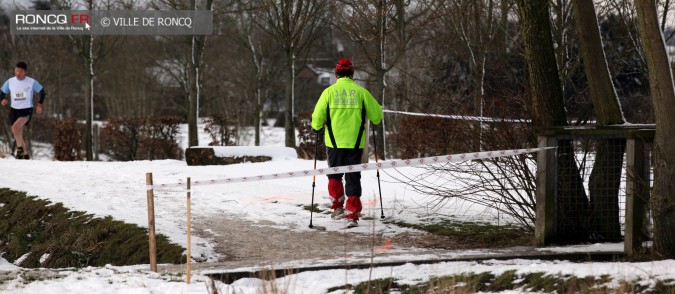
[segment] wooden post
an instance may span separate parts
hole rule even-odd
[[[538,246],[543,246],[551,243],[555,236],[555,211],[556,201],[555,197],[556,189],[556,159],[557,149],[539,150],[537,155],[536,190],[536,208],[535,231],[535,244]],[[558,147],[558,140],[552,136],[540,136],[538,139],[538,148],[549,147]]]
[[[641,248],[643,240],[643,235],[642,230],[644,225],[645,213],[645,208],[649,195],[649,187],[648,183],[649,177],[649,162],[646,160],[645,143],[642,139],[627,139],[626,152],[627,162],[626,204],[625,221],[624,253],[630,256],[634,255]]]
[[[368,120],[366,120],[364,134],[365,134],[364,137],[365,143],[362,155],[362,163],[368,163],[369,161],[369,126],[370,124]]]
[[[187,284],[190,284],[191,280],[191,180],[189,176],[187,179]]]
[[[149,247],[149,253],[150,265],[151,271],[157,272],[156,247],[155,225],[154,204],[154,195],[152,186],[153,182],[152,173],[146,173],[147,194],[148,216]]]

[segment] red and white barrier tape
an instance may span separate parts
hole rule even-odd
[[[442,163],[461,162],[469,160],[474,160],[517,155],[535,152],[542,150],[556,148],[555,147],[504,150],[468,153],[438,156],[401,160],[384,161],[376,163],[366,163],[354,165],[324,168],[313,170],[307,170],[279,173],[270,174],[207,180],[198,180],[190,182],[192,186],[210,185],[249,182],[309,176],[335,174],[401,167],[408,167],[420,165]],[[170,188],[185,187],[187,183],[179,182],[180,183],[147,185],[147,190],[167,190]]]
[[[418,113],[402,111],[388,110],[384,109],[383,112],[386,113],[402,114],[406,115],[417,116],[431,117],[451,119],[460,120],[465,120],[485,122],[491,122],[496,123],[500,122],[521,123],[529,123],[532,121],[529,119],[515,119],[499,118],[487,117],[475,116],[453,115],[442,115],[438,114]]]

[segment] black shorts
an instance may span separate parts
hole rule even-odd
[[[9,124],[12,125],[15,123],[18,118],[22,117],[26,117],[29,119],[28,120],[25,125],[28,125],[31,119],[32,115],[33,108],[19,109],[17,109],[11,108],[9,118]]]

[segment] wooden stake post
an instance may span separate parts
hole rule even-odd
[[[189,176],[187,179],[187,284],[190,284],[191,280],[191,181]]]
[[[147,195],[148,217],[149,246],[149,251],[150,267],[151,271],[157,272],[156,247],[155,225],[154,204],[154,194],[152,186],[153,182],[152,173],[146,173]]]

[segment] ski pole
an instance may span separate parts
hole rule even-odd
[[[376,172],[378,183],[379,194],[381,207],[381,219],[385,218],[383,210],[382,195],[381,189],[380,178],[379,167],[376,171]],[[375,125],[373,123],[373,134],[374,150],[376,163],[378,163],[378,157],[376,135]]]
[[[312,181],[312,193],[311,198],[310,215],[310,219],[309,228],[313,228],[312,220],[313,218],[314,201],[315,185],[315,180],[316,176],[314,173]],[[316,172],[316,167],[318,152],[318,146],[319,142],[318,138],[319,134],[319,131],[316,131],[315,143],[314,164],[314,169]]]

